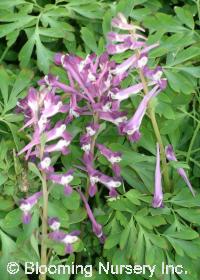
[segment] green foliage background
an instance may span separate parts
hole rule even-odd
[[[7,261],[16,260],[22,264],[27,260],[35,262],[39,260],[38,246],[39,210],[35,209],[31,225],[21,225],[21,212],[17,207],[18,200],[28,191],[32,193],[41,187],[34,165],[28,165],[23,159],[16,156],[17,151],[28,141],[27,135],[19,130],[23,123],[23,116],[15,114],[15,107],[18,99],[24,97],[29,86],[35,86],[39,77],[49,72],[58,75],[65,81],[65,73],[51,62],[55,52],[71,52],[82,56],[91,51],[101,54],[105,50],[106,34],[110,29],[111,18],[118,12],[122,12],[134,22],[146,28],[149,43],[160,42],[160,46],[150,52],[150,65],[162,64],[168,81],[168,87],[158,98],[155,107],[160,130],[165,144],[171,142],[175,148],[179,161],[178,167],[187,168],[192,184],[197,192],[197,197],[193,198],[182,180],[176,173],[177,164],[170,164],[170,174],[173,185],[173,192],[165,194],[165,209],[151,209],[151,202],[154,183],[155,149],[155,137],[147,117],[142,126],[142,140],[136,144],[130,144],[122,137],[118,137],[115,128],[110,125],[105,126],[99,140],[114,150],[123,152],[122,173],[124,181],[120,199],[116,201],[108,201],[102,192],[91,203],[98,221],[103,224],[107,239],[103,248],[91,232],[91,228],[76,192],[70,198],[63,197],[60,188],[54,188],[50,200],[49,214],[59,216],[64,229],[80,228],[81,222],[87,223],[82,240],[76,249],[84,264],[91,263],[95,266],[99,261],[106,262],[107,260],[115,264],[142,263],[159,265],[162,261],[167,263],[183,265],[188,274],[163,276],[158,269],[153,279],[174,280],[199,280],[200,242],[199,236],[200,224],[200,197],[199,193],[200,171],[200,100],[199,84],[200,72],[200,0],[179,1],[141,0],[104,1],[86,0],[0,0],[0,152],[0,238],[1,242],[0,263],[0,279],[13,279],[6,272]],[[68,157],[55,158],[64,169],[80,163],[79,159],[81,154],[78,144],[78,137],[88,119],[77,119],[69,128],[77,138],[71,148],[72,153]],[[64,258],[63,248],[54,244],[49,244],[56,252],[52,259],[52,264],[61,262],[70,263],[75,257]],[[148,275],[140,276],[124,276],[100,275],[94,274],[93,279],[138,279],[150,279]],[[138,102],[137,98],[123,104],[125,108],[132,115]],[[109,164],[98,154],[98,167],[109,174]],[[74,186],[86,184],[84,175],[80,171],[73,182]],[[134,83],[134,77],[130,76],[125,80],[124,87]],[[21,270],[15,279],[28,279]],[[119,63],[125,54],[113,56]],[[66,279],[70,278],[53,275],[50,279]],[[78,275],[75,279],[80,280],[84,277]]]

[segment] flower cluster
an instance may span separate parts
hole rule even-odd
[[[148,54],[150,50],[158,46],[159,44],[147,45],[145,36],[144,35],[145,30],[138,26],[129,23],[123,14],[119,13],[112,21],[112,27],[119,29],[124,33],[110,32],[108,35],[109,45],[108,43],[107,50],[109,54],[117,54],[122,53],[128,50],[133,51],[133,54],[127,59],[115,67],[115,70],[111,72],[116,76],[123,75],[127,76],[133,70],[137,72],[140,78],[138,83],[117,93],[112,93],[112,98],[121,101],[126,99],[142,91],[145,93],[133,116],[128,120],[123,121],[119,125],[119,131],[123,134],[128,135],[129,140],[135,142],[141,138],[140,128],[143,118],[145,115],[150,101],[166,88],[167,83],[166,79],[162,77],[163,73],[162,68],[159,66],[151,70],[147,65],[148,61]],[[152,205],[154,208],[163,207],[163,203],[162,180],[160,164],[160,148],[157,142],[157,154],[155,174],[155,190]],[[177,171],[184,180],[194,196],[195,194],[190,182],[183,168],[178,168]],[[171,145],[166,147],[166,159],[177,161]]]
[[[134,114],[129,120],[126,120],[119,125],[119,129],[122,134],[128,135],[129,140],[135,142],[139,140],[141,136],[140,130],[140,126],[143,118],[146,112],[148,105],[152,98],[156,96],[161,90],[165,89],[166,85],[166,79],[162,77],[163,72],[161,67],[159,66],[152,70],[147,66],[148,58],[148,54],[150,50],[158,46],[158,44],[148,45],[146,43],[146,38],[142,33],[146,31],[137,25],[129,24],[127,20],[123,15],[119,13],[117,17],[112,20],[112,26],[127,32],[128,33],[119,34],[115,32],[110,32],[108,35],[108,39],[111,43],[107,45],[107,50],[110,54],[114,54],[121,53],[125,51],[130,50],[134,53],[127,59],[120,64],[118,64],[113,72],[114,76],[123,75],[127,76],[132,70],[136,70],[140,74],[140,78],[143,77],[140,82],[130,87],[116,93],[112,93],[112,97],[117,100],[121,101],[126,99],[129,97],[138,93],[142,90],[146,93]],[[151,90],[148,90],[148,87],[151,87]]]
[[[50,181],[64,186],[64,193],[67,195],[71,194],[72,190],[71,186],[69,184],[73,178],[73,170],[69,170],[63,174],[59,174],[55,173],[51,160],[51,153],[55,152],[59,152],[65,155],[69,153],[69,144],[71,143],[72,137],[66,129],[66,124],[61,121],[59,121],[54,124],[51,118],[58,113],[66,113],[66,107],[61,100],[60,96],[55,93],[55,88],[49,86],[47,87],[42,85],[39,90],[30,87],[27,97],[26,97],[18,103],[18,112],[24,112],[26,122],[23,128],[28,127],[32,127],[33,133],[30,137],[30,141],[18,154],[26,153],[26,159],[30,159],[38,163],[38,167],[42,173],[43,172]],[[23,212],[23,221],[26,223],[30,222],[30,211],[34,204],[36,204],[38,199],[43,193],[39,192],[25,199],[20,202],[20,208]],[[38,84],[42,84],[41,80]]]

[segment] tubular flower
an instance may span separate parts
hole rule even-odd
[[[79,189],[78,191],[83,202],[85,206],[88,216],[88,217],[90,220],[92,224],[93,233],[98,237],[101,243],[103,243],[105,240],[105,235],[103,234],[102,225],[98,224],[96,220],[95,219],[94,215],[85,197],[81,191]]]
[[[65,253],[68,254],[72,254],[74,250],[73,248],[73,244],[77,242],[79,240],[78,236],[80,233],[79,231],[75,231],[67,234],[62,231],[57,230],[53,230],[55,231],[49,233],[49,238],[57,242],[62,243],[65,245]]]
[[[122,133],[126,133],[129,137],[129,140],[132,141],[137,141],[139,140],[141,135],[139,130],[143,118],[145,114],[149,103],[152,98],[158,94],[161,90],[157,84],[148,94],[144,96],[135,113],[131,119],[121,124],[120,125],[120,130]]]
[[[120,167],[118,163],[120,162],[122,158],[121,159],[122,154],[119,152],[114,152],[104,146],[105,145],[100,144],[96,144],[97,147],[102,155],[112,164],[112,168],[116,176],[119,177],[120,175]]]
[[[71,170],[68,170],[67,172],[63,174],[59,174],[53,173],[48,174],[48,179],[52,181],[54,183],[59,184],[64,186],[64,193],[65,195],[69,195],[71,194],[73,190],[71,186],[68,184],[73,180],[74,176],[73,178],[73,172],[75,171]]]
[[[42,192],[36,192],[36,193],[29,197],[25,199],[20,200],[19,204],[19,208],[22,210],[23,214],[22,219],[24,224],[26,224],[30,223],[31,219],[31,210],[36,203],[37,205],[38,199],[42,196]]]
[[[157,145],[157,154],[156,161],[155,178],[155,185],[154,196],[153,200],[152,205],[154,208],[158,208],[163,207],[163,199],[162,184],[162,180],[160,166],[160,150],[158,142]]]
[[[102,173],[98,171],[97,175],[98,181],[99,182],[108,188],[109,192],[109,196],[112,197],[117,197],[118,195],[118,191],[117,193],[116,188],[120,187],[122,183],[121,182],[118,178],[113,178]]]
[[[178,173],[183,179],[189,188],[193,196],[195,196],[195,192],[188,178],[186,173],[183,168],[177,168],[177,171]],[[169,161],[177,161],[177,159],[174,152],[172,145],[167,145],[169,146],[166,146],[165,150],[166,156]]]
[[[48,219],[48,224],[50,228],[54,231],[60,230],[59,229],[61,224],[60,223],[59,219],[56,217],[52,217]]]

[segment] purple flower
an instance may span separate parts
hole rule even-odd
[[[68,140],[62,139],[57,142],[57,143],[49,145],[46,146],[44,151],[47,153],[49,153],[59,151],[64,155],[67,155],[69,153],[69,149],[67,148],[69,145],[71,141],[70,136]]]
[[[114,70],[112,70],[112,73],[115,75],[119,75],[124,73],[131,67],[135,65],[136,65],[136,63],[138,59],[139,58],[135,55],[137,54],[134,54],[131,56],[126,60],[120,64],[116,66]]]
[[[120,167],[118,163],[120,162],[122,158],[121,159],[122,154],[119,152],[114,152],[109,149],[103,145],[102,144],[98,144],[96,145],[102,155],[105,156],[108,161],[112,164],[112,168],[116,176],[119,177],[120,175]]]
[[[23,223],[27,224],[30,223],[31,219],[31,213],[30,215],[31,210],[36,203],[37,203],[39,198],[42,196],[42,192],[36,192],[36,193],[29,197],[25,199],[20,200],[20,201],[19,205],[20,204],[19,208],[22,210],[23,214],[22,218],[23,222]]]
[[[60,222],[58,218],[56,217],[52,217],[48,219],[48,224],[50,228],[54,231],[55,231],[59,230],[60,226]]]
[[[65,246],[65,252],[66,254],[70,254],[73,253],[73,244],[77,242],[79,240],[78,237],[78,236],[80,233],[79,231],[73,232],[67,234],[61,231],[57,230],[56,230],[48,234],[49,238],[53,240],[64,244]]]
[[[103,145],[101,144],[96,144],[96,145],[99,150],[101,154],[105,156],[107,160],[113,164],[115,163],[119,163],[121,160],[121,153],[119,152],[114,152],[109,149]]]
[[[118,13],[117,17],[113,18],[112,21],[112,26],[123,30],[131,30],[129,31],[135,30],[139,30],[144,32],[145,30],[142,28],[138,26],[134,25],[128,23],[126,18],[122,13]]]
[[[84,152],[89,153],[91,148],[91,136],[87,134],[83,134],[85,135],[82,135],[80,140],[81,148]]]
[[[51,167],[51,158],[47,156],[43,158],[39,164],[39,168],[43,171],[47,172],[45,173],[53,172],[54,168],[53,170],[53,167]]]
[[[193,196],[195,196],[195,191],[194,191],[192,186],[188,178],[186,173],[183,168],[177,168],[177,171],[178,173],[183,179],[189,188]],[[177,161],[177,159],[174,152],[172,145],[167,145],[169,146],[166,146],[165,150],[167,159],[170,161]]]
[[[94,197],[96,195],[97,191],[98,191],[97,186],[96,184],[90,184],[89,189],[89,195],[90,197]]]
[[[103,235],[102,225],[98,224],[97,221],[96,221],[92,211],[85,197],[82,192],[78,189],[78,191],[82,200],[84,204],[89,218],[92,224],[93,233],[99,238],[102,243],[104,242],[105,238],[104,233]]]
[[[98,171],[98,176],[97,174],[98,182],[99,182],[108,188],[109,192],[109,196],[111,197],[115,197],[119,195],[118,194],[116,190],[116,188],[120,187],[122,183],[121,182],[118,178],[113,178],[102,173]]]
[[[142,83],[138,83],[138,84],[132,86],[124,89],[119,90],[117,93],[111,93],[112,100],[113,99],[121,101],[126,99],[133,95],[137,94],[138,93],[143,89],[143,85]]]
[[[95,123],[92,123],[86,126],[87,135],[88,134],[90,136],[94,136],[98,131],[100,126],[99,125]]]
[[[159,208],[163,207],[163,197],[162,186],[162,182],[160,166],[160,152],[159,145],[157,142],[157,154],[156,161],[155,178],[155,185],[154,196],[153,200],[152,205],[154,208]]]
[[[74,176],[73,178],[73,172],[75,172],[71,169],[69,170],[65,173],[64,174],[60,174],[52,173],[48,174],[47,178],[53,182],[54,183],[59,184],[64,186],[64,194],[68,196],[69,195],[71,194],[73,190],[71,186],[68,184],[73,180]]]
[[[132,38],[128,38],[127,40],[120,44],[110,44],[107,46],[107,50],[109,54],[123,53],[124,52],[129,49],[130,49],[134,42],[130,39]]]
[[[115,32],[109,32],[107,35],[108,40],[112,42],[123,42],[127,40],[127,39],[131,39],[132,36],[129,34],[119,34]],[[135,39],[138,40],[136,39],[141,39],[146,40],[146,37],[140,34],[135,33],[134,36]]]
[[[101,119],[111,122],[116,125],[119,126],[119,124],[120,124],[126,121],[127,120],[126,113],[126,112],[113,111],[111,112],[101,112],[99,113],[100,119]]]
[[[139,129],[143,118],[145,114],[150,100],[159,93],[161,89],[160,89],[158,85],[156,85],[148,94],[144,96],[135,113],[131,119],[126,122],[122,123],[120,126],[120,130],[123,134],[124,133],[128,134],[130,140],[133,141],[138,141],[140,138],[140,134]]]

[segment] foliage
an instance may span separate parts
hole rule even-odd
[[[12,279],[6,272],[7,261],[15,260],[23,266],[25,261],[39,262],[39,248],[38,237],[40,228],[39,219],[39,206],[34,208],[34,213],[30,225],[22,225],[21,212],[18,208],[19,199],[40,189],[41,182],[34,165],[26,162],[23,157],[18,157],[17,152],[29,141],[28,134],[19,130],[23,125],[23,116],[15,113],[16,102],[26,95],[27,88],[36,84],[38,77],[49,72],[60,77],[66,83],[66,73],[52,63],[55,52],[69,52],[84,57],[90,52],[102,53],[106,46],[106,35],[110,30],[110,20],[118,12],[122,12],[134,22],[144,27],[149,31],[147,35],[149,44],[159,42],[160,46],[150,52],[150,66],[163,65],[164,72],[168,80],[168,86],[163,93],[157,97],[154,106],[159,127],[164,144],[172,143],[175,148],[179,162],[179,166],[187,169],[193,186],[198,194],[193,199],[184,182],[175,171],[177,164],[168,163],[172,188],[171,193],[165,193],[164,200],[165,208],[153,209],[151,205],[154,183],[155,156],[156,152],[155,148],[156,138],[147,116],[142,125],[142,139],[137,143],[129,143],[123,136],[119,137],[115,128],[109,124],[105,123],[98,140],[113,150],[122,152],[122,160],[120,164],[122,169],[123,185],[120,190],[120,198],[116,200],[108,199],[104,191],[100,191],[95,198],[90,200],[97,221],[103,225],[107,238],[104,245],[99,244],[99,240],[93,235],[90,224],[86,218],[86,213],[78,195],[74,194],[69,197],[64,197],[61,188],[53,188],[49,204],[49,216],[60,216],[62,228],[66,230],[80,229],[84,224],[84,232],[74,254],[68,257],[64,256],[63,247],[53,242],[47,245],[54,250],[50,264],[70,263],[81,260],[83,264],[91,263],[96,271],[99,261],[109,261],[113,264],[155,264],[159,266],[162,261],[169,264],[182,264],[188,274],[161,276],[161,272],[158,268],[153,279],[175,280],[184,279],[199,280],[200,243],[199,238],[200,220],[199,216],[200,202],[199,189],[200,175],[200,131],[200,98],[199,89],[200,67],[200,53],[199,49],[200,39],[199,27],[200,23],[200,1],[124,0],[118,1],[56,0],[0,0],[0,35],[1,39],[0,48],[1,65],[0,70],[0,143],[1,147],[0,154],[0,228],[1,250],[0,263],[3,268],[0,272],[2,279]],[[81,152],[78,140],[80,133],[88,122],[87,117],[81,119],[77,119],[68,127],[74,138],[70,154],[66,156],[56,155],[54,159],[58,167],[64,170],[81,164]],[[99,275],[94,272],[92,279],[151,279],[148,274],[140,276],[120,275]],[[131,116],[140,101],[135,97],[124,103],[123,108]],[[107,174],[110,174],[109,162],[97,153],[97,167]],[[72,184],[75,188],[80,185],[84,188],[86,181],[85,172],[78,171]],[[135,83],[134,76],[130,75],[123,83],[124,88]],[[112,56],[115,61],[120,62],[128,55],[123,53]],[[21,269],[19,274],[15,275],[16,279],[29,279]],[[57,275],[49,275],[49,279],[63,279]],[[86,279],[81,275],[77,275],[76,280]]]

